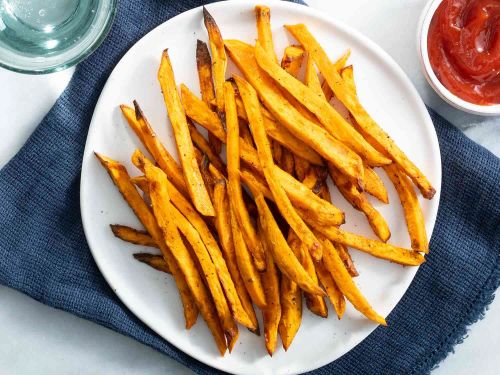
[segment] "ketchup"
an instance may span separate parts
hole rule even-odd
[[[500,0],[443,0],[433,16],[428,33],[428,52],[431,65],[437,77],[446,88],[459,97],[474,104],[489,105],[500,103]]]

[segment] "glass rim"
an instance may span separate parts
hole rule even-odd
[[[108,34],[113,23],[116,13],[118,0],[109,0],[109,9],[106,13],[104,21],[93,39],[86,47],[79,51],[73,56],[59,63],[55,63],[45,67],[36,68],[13,66],[0,59],[0,67],[14,72],[32,75],[40,75],[58,72],[69,68],[83,61],[100,46]]]

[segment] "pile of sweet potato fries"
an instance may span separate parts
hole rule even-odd
[[[120,225],[110,225],[116,237],[135,244],[158,248],[162,254],[148,253],[133,254],[136,259],[160,271],[170,273],[175,281],[182,301],[187,329],[194,325],[200,312],[212,333],[221,355],[232,350],[238,338],[238,324],[259,335],[258,310],[262,312],[266,350],[271,355],[276,350],[278,334],[286,351],[291,344],[302,320],[302,295],[309,310],[324,319],[328,316],[327,298],[340,320],[348,301],[367,318],[385,326],[385,319],[376,312],[357,288],[354,279],[358,274],[347,248],[354,248],[382,259],[408,266],[420,265],[429,249],[424,220],[414,186],[429,200],[436,193],[428,180],[362,106],[357,95],[352,66],[346,66],[350,51],[333,62],[304,24],[284,26],[299,44],[287,46],[280,62],[275,53],[270,24],[270,8],[258,5],[255,9],[258,38],[254,46],[238,40],[224,40],[212,16],[204,9],[203,13],[209,44],[198,40],[196,53],[201,99],[185,85],[177,86],[167,50],[161,56],[158,79],[177,146],[178,163],[158,138],[137,102],[132,107],[121,105],[122,113],[149,155],[135,149],[131,161],[143,174],[132,178],[122,164],[96,152],[96,156],[143,225],[144,231]],[[367,194],[386,204],[389,196],[374,167],[381,167],[393,183],[403,207],[412,249],[406,249],[387,243],[391,233],[385,219],[371,204]],[[343,230],[344,214],[331,200],[327,183],[328,177],[352,206],[364,214],[379,241]],[[226,79],[227,59],[232,60],[241,73]],[[347,119],[340,114],[338,104],[350,114]],[[202,134],[199,127],[207,129],[208,138]],[[334,97],[338,107],[330,104]]]

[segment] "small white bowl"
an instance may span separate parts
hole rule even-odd
[[[460,98],[448,90],[439,80],[436,76],[431,66],[428,54],[427,38],[430,24],[436,10],[443,0],[430,0],[425,7],[420,18],[417,43],[418,53],[423,72],[428,82],[441,98],[451,105],[463,111],[478,115],[487,116],[495,116],[500,115],[500,104],[492,105],[479,105],[468,102]]]

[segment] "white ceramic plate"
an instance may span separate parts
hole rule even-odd
[[[232,353],[220,358],[202,318],[189,332],[185,330],[181,304],[174,284],[170,277],[133,260],[131,253],[152,250],[125,243],[113,237],[108,224],[117,223],[140,227],[139,223],[93,155],[94,150],[125,163],[132,175],[139,174],[129,162],[132,151],[141,145],[122,117],[118,105],[138,100],[159,136],[171,152],[175,154],[174,141],[156,76],[161,51],[168,47],[178,85],[183,81],[195,92],[199,91],[195,61],[196,38],[207,40],[202,21],[201,9],[194,9],[165,22],[141,39],[122,59],[111,74],[95,109],[84,155],[81,180],[81,210],[86,236],[96,262],[107,281],[126,306],[139,318],[161,336],[184,352],[209,365],[228,372],[244,374],[283,374],[305,372],[322,366],[342,356],[369,335],[377,327],[348,305],[345,317],[338,322],[331,306],[329,319],[316,318],[305,308],[301,327],[290,349],[286,353],[279,347],[271,359],[266,353],[262,339],[241,328],[239,342]],[[432,201],[421,200],[430,238],[436,218],[441,181],[441,166],[439,148],[433,125],[423,103],[409,80],[392,59],[377,46],[352,29],[310,8],[286,2],[271,2],[273,32],[278,55],[292,40],[282,28],[283,24],[304,22],[334,59],[348,48],[352,49],[351,63],[355,65],[355,74],[360,97],[367,109],[423,171],[438,190]],[[381,315],[388,315],[404,294],[418,268],[403,267],[373,258],[355,250],[351,252],[361,275],[355,280],[362,292]],[[251,43],[256,37],[253,8],[257,1],[230,1],[208,5],[225,38],[238,38]],[[390,194],[391,204],[386,206],[371,200],[387,220],[392,232],[391,242],[403,246],[410,246],[403,214],[395,191],[382,171],[382,176]],[[333,199],[346,213],[347,222],[343,228],[374,238],[365,218],[346,203],[336,190],[332,189]]]

